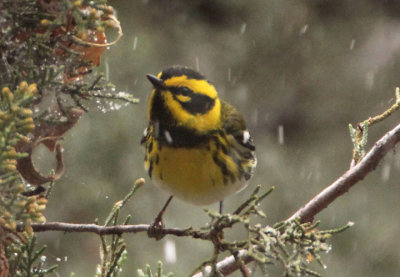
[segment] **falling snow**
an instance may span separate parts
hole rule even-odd
[[[308,29],[309,25],[307,24],[305,24],[300,30],[299,34],[302,35],[306,33]]]
[[[278,143],[281,145],[285,144],[284,143],[284,129],[283,125],[279,125],[278,128]]]
[[[352,50],[354,49],[355,43],[356,42],[355,39],[352,39],[350,43],[349,49]]]
[[[133,40],[133,45],[132,48],[134,52],[137,48],[138,37],[136,35]]]
[[[165,261],[168,263],[176,263],[177,258],[176,253],[176,248],[175,241],[170,239],[167,239],[164,244],[164,251]]]
[[[241,34],[245,33],[247,28],[247,24],[245,23],[244,22],[241,26],[240,31]]]

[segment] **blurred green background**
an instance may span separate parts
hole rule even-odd
[[[400,50],[400,1],[357,0],[321,1],[291,1],[269,0],[237,1],[205,0],[197,1],[121,0],[110,2],[115,8],[124,32],[124,37],[103,56],[100,70],[105,72],[118,91],[129,91],[142,101],[136,105],[110,105],[105,113],[102,104],[91,103],[93,107],[65,137],[66,173],[53,190],[46,213],[47,220],[90,224],[97,217],[102,223],[115,202],[123,198],[136,178],[145,177],[147,182],[125,209],[124,214],[132,214],[132,223],[151,223],[169,195],[152,185],[143,168],[144,151],[139,144],[143,129],[147,126],[147,99],[152,87],[145,77],[147,73],[155,74],[171,65],[180,64],[198,69],[214,83],[221,97],[236,106],[244,115],[257,146],[258,165],[256,174],[247,190],[225,201],[225,210],[230,211],[248,196],[257,183],[265,187],[276,186],[275,192],[264,201],[263,207],[268,216],[262,223],[271,224],[287,218],[313,196],[347,170],[351,159],[352,145],[348,132],[348,123],[356,123],[383,111],[393,103],[395,87],[399,86]],[[354,220],[355,226],[334,238],[332,251],[323,257],[328,269],[313,267],[325,276],[397,276],[400,271],[400,226],[398,216],[400,211],[399,156],[391,152],[374,172],[318,215],[322,229],[334,228]],[[123,236],[128,244],[128,258],[121,276],[135,276],[137,268],[142,268],[149,262],[154,269],[158,260],[164,261],[166,270],[175,272],[177,276],[186,276],[201,262],[212,255],[211,243],[184,238],[167,237],[158,242],[147,238],[145,234],[128,234]],[[48,244],[47,260],[50,264],[60,258],[59,276],[69,276],[72,271],[78,276],[93,276],[99,259],[99,238],[92,234],[65,234],[56,232],[38,234],[42,242]],[[168,227],[204,226],[209,219],[200,208],[174,200],[165,214],[164,221]],[[370,130],[369,145],[397,123],[399,118],[398,114]],[[177,262],[166,262],[164,248],[167,241],[176,243]],[[278,128],[284,130],[284,141],[278,141]],[[279,268],[271,267],[271,276],[280,276]],[[38,151],[38,159],[46,160],[47,153]],[[217,211],[217,204],[208,207]]]

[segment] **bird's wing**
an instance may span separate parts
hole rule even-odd
[[[225,102],[221,101],[221,119],[223,123],[222,127],[228,135],[232,135],[236,142],[245,148],[242,150],[246,150],[255,151],[255,145],[253,140],[249,132],[246,127],[245,121],[241,115],[234,107],[229,104]]]

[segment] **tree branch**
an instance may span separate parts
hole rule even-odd
[[[299,217],[301,222],[308,222],[313,220],[314,216],[324,209],[337,198],[345,193],[354,185],[366,177],[365,176],[375,169],[383,158],[400,140],[400,124],[399,124],[377,141],[371,149],[363,158],[360,162],[346,172],[339,178],[313,198],[306,204],[286,220],[292,220]],[[35,232],[52,231],[75,232],[90,232],[102,235],[130,233],[146,232],[152,227],[146,224],[130,225],[104,226],[92,224],[79,224],[56,222],[49,222],[47,223],[32,223],[32,227]],[[185,229],[173,228],[166,228],[157,230],[162,234],[180,236],[190,236],[194,238],[208,239],[207,234],[201,232],[195,231],[190,228]],[[225,275],[231,273],[240,267],[233,256],[230,256],[217,263],[217,270]],[[247,251],[241,250],[239,255],[245,263],[251,262],[252,258],[247,255]],[[193,277],[202,277],[203,273],[197,273]],[[22,229],[24,225],[19,225],[17,229]]]
[[[93,224],[63,223],[65,222],[47,222],[45,223],[32,223],[31,225],[35,233],[36,232],[54,231],[71,232],[86,232],[95,233],[99,235],[107,235],[129,233],[133,233],[146,232],[150,230],[153,226],[147,224],[127,225],[121,225],[105,226]],[[196,231],[189,227],[185,229],[177,228],[168,228],[156,229],[157,232],[164,235],[172,235],[180,237],[185,236],[190,236],[194,238],[203,239],[208,239],[208,233]],[[20,224],[17,227],[18,232],[24,229],[24,225]]]
[[[217,263],[217,271],[223,275],[224,276],[226,276],[234,272],[240,268],[240,266],[235,259],[236,258],[233,255],[229,256]],[[253,259],[252,257],[247,255],[249,251],[243,250],[239,250],[238,258],[242,260],[244,264],[250,263]],[[204,272],[206,277],[210,272],[211,274],[211,266],[206,266]],[[199,272],[194,275],[190,276],[193,277],[204,277],[203,272]]]
[[[299,217],[301,223],[312,221],[315,215],[322,211],[324,209],[337,198],[342,195],[358,182],[365,178],[365,176],[376,168],[382,159],[400,140],[400,124],[380,138],[360,162],[346,172],[338,179],[318,194],[286,220],[292,220]]]
[[[305,222],[312,221],[315,215],[322,211],[324,209],[337,198],[345,193],[354,185],[365,177],[369,173],[374,170],[382,159],[400,140],[400,124],[380,138],[359,163],[346,172],[334,182],[314,197],[306,204],[287,219],[288,221],[299,217],[301,222]],[[227,275],[239,269],[239,265],[233,256],[230,256],[217,263],[216,269],[224,275]],[[253,261],[246,250],[241,250],[239,254],[245,264]],[[191,277],[204,277],[203,273],[199,272]],[[206,268],[206,274],[208,269]]]

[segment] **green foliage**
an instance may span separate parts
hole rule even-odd
[[[263,226],[259,224],[251,224],[251,217],[266,217],[259,207],[259,203],[268,195],[272,192],[273,188],[258,196],[261,187],[257,186],[250,198],[241,205],[231,214],[222,214],[206,211],[212,219],[206,230],[209,231],[205,234],[203,233],[201,237],[210,239],[214,245],[214,254],[210,259],[204,262],[194,271],[192,275],[198,271],[203,272],[204,276],[222,276],[222,274],[216,266],[220,253],[227,252],[234,256],[244,276],[246,276],[247,269],[244,266],[244,260],[249,257],[256,261],[264,273],[267,274],[269,265],[279,264],[283,265],[284,276],[321,276],[316,272],[310,268],[312,262],[317,261],[324,269],[325,267],[321,259],[321,253],[328,253],[331,248],[328,240],[332,235],[343,231],[353,225],[353,223],[349,223],[341,228],[321,231],[317,229],[319,222],[313,224],[309,223],[300,224],[297,220],[281,222],[271,226]],[[247,232],[247,239],[241,240],[227,241],[224,237],[223,231],[228,228],[234,228],[238,224],[242,225]]]
[[[96,277],[117,277],[122,270],[122,263],[127,260],[127,254],[126,245],[123,240],[122,234],[114,234],[107,238],[100,234],[101,244],[100,255],[101,259],[101,263],[97,266]],[[115,203],[110,213],[105,221],[104,226],[114,226],[119,224],[119,219],[120,211],[125,205],[132,197],[139,187],[140,188],[144,183],[144,179],[138,179],[124,199]],[[123,225],[127,225],[130,219],[130,215],[123,221]]]
[[[97,266],[96,277],[101,277],[105,276],[110,277],[117,277],[122,270],[122,263],[127,260],[127,253],[126,246],[123,242],[121,238],[117,238],[117,239],[110,244],[111,245],[106,245],[104,241],[102,241],[102,250],[101,254],[102,264]]]
[[[27,108],[32,101],[37,92],[36,84],[29,85],[25,82],[22,82],[13,94],[7,86],[2,89],[0,97],[0,197],[0,229],[4,229],[15,232],[17,223],[23,221],[29,234],[33,234],[29,225],[33,221],[45,221],[41,212],[44,210],[47,201],[34,196],[29,197],[22,194],[27,188],[20,178],[17,169],[17,159],[27,156],[23,153],[18,153],[16,149],[17,144],[23,142],[29,142],[29,138],[26,135],[33,130],[34,126],[31,110]],[[0,234],[0,242],[4,239]]]
[[[157,266],[157,271],[154,275],[151,270],[150,265],[147,264],[144,270],[140,269],[138,269],[138,277],[172,277],[176,276],[172,273],[164,274],[163,269],[163,265],[161,261],[158,261]]]
[[[354,161],[359,161],[365,156],[366,152],[365,148],[368,140],[368,124],[364,123],[360,123],[355,129],[351,124],[348,125],[351,139],[353,144],[353,157]]]
[[[0,185],[0,276],[10,271],[10,276],[41,276],[54,271],[54,267],[45,270],[43,262],[38,260],[45,249],[33,250],[36,244],[31,222],[45,222],[42,212],[46,207],[48,193],[31,193],[43,183],[36,183],[28,177],[39,173],[33,169],[21,164],[22,159],[30,161],[30,153],[43,139],[52,138],[44,144],[52,151],[56,141],[77,122],[82,110],[87,110],[85,102],[93,98],[105,98],[105,102],[115,100],[120,100],[132,103],[138,102],[131,94],[119,92],[110,84],[105,83],[104,78],[92,69],[100,63],[101,55],[111,43],[107,43],[105,29],[118,29],[118,36],[114,42],[118,40],[122,34],[118,20],[113,16],[114,9],[107,5],[105,0],[83,1],[62,0],[50,1],[22,0],[5,0],[0,2]],[[59,147],[57,162],[62,161],[62,152]],[[125,255],[122,250],[121,257]]]
[[[58,113],[61,118],[66,106],[78,106],[86,110],[82,101],[93,98],[111,98],[136,103],[137,99],[126,93],[115,93],[114,86],[105,83],[103,78],[93,71],[93,67],[99,65],[101,55],[111,43],[107,43],[105,30],[111,28],[119,30],[119,36],[116,40],[122,35],[118,20],[113,16],[113,8],[106,5],[106,1],[102,0],[88,1],[73,1],[69,0],[51,1],[21,0],[6,0],[0,2],[0,51],[2,59],[0,59],[0,85],[9,87],[12,91],[20,82],[37,83],[39,94],[37,103],[45,100],[56,99],[58,107],[42,107],[40,114],[51,111],[53,116]]]
[[[36,84],[29,85],[25,82],[21,82],[17,89],[13,92],[7,87],[3,87],[0,97],[0,249],[6,253],[0,253],[6,257],[1,260],[0,268],[6,268],[10,271],[10,276],[44,276],[44,274],[54,271],[54,267],[47,269],[42,268],[42,263],[33,266],[35,262],[44,250],[34,251],[35,241],[31,225],[32,222],[42,222],[46,220],[41,212],[46,208],[47,199],[35,195],[30,197],[22,193],[28,189],[28,185],[23,182],[17,170],[17,160],[26,156],[26,154],[17,152],[18,145],[22,143],[29,143],[30,139],[27,136],[35,127],[32,115],[32,111],[28,108],[37,94],[37,89]],[[22,234],[17,232],[17,223],[23,223],[24,226]]]
[[[41,277],[49,275],[57,270],[57,264],[46,268],[45,263],[47,258],[43,254],[47,246],[42,246],[38,247],[35,236],[30,238],[26,236],[26,242],[23,243],[17,240],[12,246],[7,249],[6,253],[9,258],[8,260],[10,267],[9,276],[18,277]]]
[[[256,242],[256,246],[249,254],[262,265],[267,265],[276,261],[282,264],[284,269],[284,276],[320,276],[320,274],[310,269],[311,262],[316,261],[324,268],[326,268],[321,259],[321,253],[329,253],[331,246],[327,241],[335,234],[344,231],[353,225],[352,221],[340,228],[327,230],[317,230],[319,222],[301,224],[296,220],[279,223],[272,228],[267,226],[265,227],[257,226],[252,231],[260,236],[260,240]]]
[[[373,125],[377,123],[382,121],[391,115],[391,114],[400,109],[400,88],[397,87],[395,91],[395,103],[389,108],[382,113],[373,117],[370,117],[362,122],[357,124],[356,128],[353,127],[352,124],[349,124],[349,129],[350,135],[353,145],[353,162],[357,163],[365,156],[366,152],[365,148],[368,140],[368,128]]]

